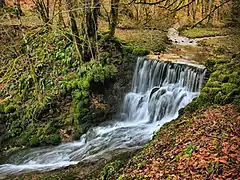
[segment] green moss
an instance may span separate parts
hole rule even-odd
[[[40,142],[39,139],[37,135],[34,135],[30,137],[29,140],[29,145],[32,147],[34,147],[38,146]]]
[[[103,180],[110,179],[110,177],[116,173],[121,167],[123,167],[124,164],[119,160],[115,160],[117,161],[114,161],[106,165],[103,169],[101,173],[101,179]]]
[[[221,91],[219,92],[218,92],[214,98],[214,103],[217,104],[223,104],[224,102],[225,97],[223,93]]]
[[[50,134],[52,135],[48,135],[44,136],[44,137],[41,141],[42,143],[56,145],[60,143],[61,142],[60,135],[58,134]]]
[[[229,83],[233,83],[240,84],[240,80],[239,76],[240,76],[239,72],[234,72],[230,74],[229,77],[228,83],[229,81]]]
[[[233,83],[224,83],[222,84],[221,85],[221,90],[222,90],[224,94],[228,94],[232,92],[233,91],[239,87],[235,84]]]
[[[139,48],[134,48],[132,54],[135,56],[145,56],[149,54],[149,51],[145,49]]]
[[[5,113],[13,113],[16,109],[13,103],[11,103],[5,107],[4,110]]]
[[[236,107],[238,112],[240,112],[240,94],[239,96],[240,92],[239,91],[239,94],[236,96],[235,97],[233,101],[233,103]]]
[[[214,88],[212,87],[220,88],[221,87],[221,83],[218,81],[208,81],[206,85],[207,87],[211,87]]]
[[[235,98],[236,100],[240,93],[240,88],[237,88],[231,91],[226,95],[224,99],[224,103],[227,104],[232,102],[235,101]]]
[[[145,49],[137,47],[130,45],[126,45],[125,47],[124,45],[122,49],[124,54],[132,54],[134,56],[145,56],[149,54],[149,51]]]
[[[205,93],[209,95],[207,96],[215,96],[220,90],[221,92],[221,88],[217,88],[215,87],[211,88],[207,87],[204,87],[202,91],[202,92],[206,92]]]
[[[206,60],[204,64],[207,68],[209,72],[213,72],[213,69],[217,62],[218,61],[211,59],[207,59],[209,60]]]
[[[220,28],[191,28],[193,29],[188,29],[180,32],[181,34],[190,38],[198,38],[205,37],[218,36],[227,35],[229,30],[228,29]]]
[[[236,97],[240,94],[240,88],[239,90],[240,82],[239,78],[240,72],[240,61],[235,59],[230,60],[226,59],[221,59],[219,60],[217,59],[213,61],[211,60],[207,63],[210,68],[213,71],[210,76],[205,86],[201,91],[200,97],[196,99],[186,107],[185,111],[193,111],[204,106],[215,105],[222,105],[232,103]]]

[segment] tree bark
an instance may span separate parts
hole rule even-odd
[[[81,49],[80,47],[81,43],[79,37],[79,33],[76,20],[74,14],[72,10],[73,8],[73,4],[72,0],[66,0],[66,3],[69,16],[70,20],[72,34],[73,40],[75,44],[76,49],[78,53],[80,59],[82,57],[81,54]]]
[[[120,0],[111,0],[111,5],[110,18],[110,22],[109,26],[110,36],[114,36],[116,28],[118,21],[118,12],[119,4]]]
[[[17,12],[17,16],[19,19],[21,15],[22,17],[23,12],[22,11],[20,3],[20,0],[14,0],[14,6],[15,6],[17,10],[16,14]]]
[[[82,25],[84,32],[85,42],[84,47],[84,51],[83,55],[84,61],[90,61],[92,58],[95,59],[97,58],[97,50],[96,41],[98,26],[98,17],[100,9],[100,0],[84,0],[84,16]]]
[[[59,0],[58,3],[58,12],[59,10],[58,17],[58,24],[61,28],[62,25],[62,27],[66,27],[63,16],[62,11],[62,0]]]
[[[83,26],[85,30],[85,32],[88,36],[90,38],[95,37],[98,27],[98,17],[100,9],[100,1],[98,0],[84,0],[84,17]]]
[[[0,8],[1,8],[5,7],[6,3],[5,5],[5,0],[0,0]]]

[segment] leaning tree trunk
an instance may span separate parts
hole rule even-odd
[[[100,9],[100,0],[84,0],[84,16],[82,25],[83,27],[84,33],[83,31],[85,41],[84,46],[84,54],[83,52],[84,61],[90,61],[92,58],[95,59],[97,58],[97,50],[96,41],[98,26],[98,17]]]
[[[119,4],[120,0],[111,0],[111,5],[110,18],[110,22],[109,26],[110,36],[114,36],[116,28],[118,21],[118,12]]]

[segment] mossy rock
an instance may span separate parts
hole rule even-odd
[[[123,46],[123,54],[130,54],[134,56],[145,56],[149,54],[149,51],[145,49],[137,47],[130,45],[125,45],[127,46]]]
[[[29,140],[29,146],[34,147],[38,146],[40,143],[39,139],[37,135],[34,135],[30,137]]]
[[[3,103],[0,103],[0,113],[5,113],[5,103],[1,102]]]
[[[124,163],[123,165],[122,161],[118,160],[115,161],[110,163],[106,165],[103,169],[101,173],[101,179],[103,180],[108,179],[112,176],[122,167],[123,167]]]
[[[232,92],[239,87],[235,84],[233,83],[224,83],[221,85],[221,89],[224,94],[228,94]]]
[[[123,54],[126,54],[124,55],[128,54],[132,54],[133,50],[134,50],[134,46],[130,45],[126,45],[122,47]]]
[[[6,114],[15,112],[16,110],[16,108],[13,103],[11,103],[5,107],[4,110],[4,111]]]
[[[218,92],[216,96],[214,98],[214,103],[217,104],[224,104],[224,99],[227,97],[221,92],[222,91]]]
[[[61,143],[61,139],[59,134],[52,134],[50,135],[43,136],[45,137],[42,139],[43,144],[44,143],[49,144],[56,145],[60,143]]]
[[[218,78],[220,82],[225,83],[227,83],[229,80],[229,75],[224,74],[220,74]]]
[[[240,80],[239,75],[240,77],[240,72],[234,72],[230,74],[229,77],[229,81],[227,82],[231,83],[235,83],[240,84]]]
[[[227,94],[224,99],[223,103],[226,104],[234,102],[240,94],[240,88],[236,88],[238,89],[235,89]]]
[[[221,88],[219,88],[213,87],[215,88],[204,87],[202,91],[203,92],[207,93],[209,97],[210,96],[215,96],[220,90],[221,92]]]
[[[206,85],[206,87],[215,87],[220,88],[221,87],[221,83],[218,81],[208,81]]]
[[[205,61],[204,65],[207,67],[208,71],[212,72],[214,67],[217,63],[217,60],[209,59]]]

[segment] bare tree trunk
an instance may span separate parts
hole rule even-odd
[[[34,4],[35,4],[38,11],[40,15],[40,16],[44,23],[49,24],[47,23],[52,23],[50,22],[49,9],[49,2],[48,0],[46,5],[44,1],[45,0],[33,0]]]
[[[187,7],[187,16],[190,16],[190,5],[191,7],[190,3]],[[188,0],[188,4],[189,2],[189,0]]]
[[[203,19],[204,16],[204,0],[202,0],[201,5],[202,5],[201,8],[201,13]]]
[[[73,40],[75,44],[75,46],[79,56],[80,59],[81,57],[81,50],[80,46],[81,42],[80,42],[78,29],[76,20],[74,14],[72,10],[73,8],[73,4],[72,0],[66,0],[66,3],[69,16],[70,20],[72,34]]]
[[[110,19],[109,29],[110,31],[110,36],[114,36],[116,27],[118,22],[118,12],[119,4],[120,0],[111,0],[111,4]]]
[[[20,15],[21,17],[23,13],[21,9],[20,0],[14,0],[14,6],[16,7],[17,11],[16,13],[18,18],[20,18]]]
[[[85,30],[85,32],[88,36],[90,38],[95,37],[97,29],[98,29],[98,23],[97,21],[100,8],[100,1],[98,0],[84,0],[84,17],[83,26]]]
[[[5,5],[5,0],[0,0],[0,8],[1,8],[5,7],[6,3]]]
[[[46,7],[46,13],[49,20],[50,18],[50,7],[49,0],[47,0]]]
[[[84,0],[84,17],[82,25],[84,32],[85,41],[83,57],[84,59],[84,61],[89,61],[93,58],[94,59],[96,59],[97,55],[96,39],[97,35],[98,25],[98,17],[100,9],[100,0]]]
[[[62,0],[59,0],[58,3],[58,12],[59,10],[58,17],[58,25],[64,27],[66,27],[63,16],[62,11]]]

